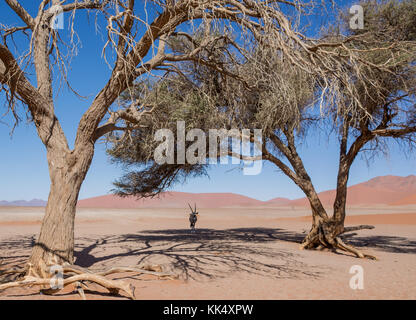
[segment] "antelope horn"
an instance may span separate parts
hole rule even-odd
[[[197,211],[196,204],[195,202],[195,213]]]
[[[192,208],[188,202],[188,205],[190,208],[193,214],[193,212],[194,212]]]

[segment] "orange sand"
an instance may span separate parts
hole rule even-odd
[[[92,269],[99,270],[117,266],[155,264],[161,265],[164,271],[172,272],[180,278],[173,280],[159,280],[152,277],[125,277],[121,280],[135,285],[137,299],[312,299],[416,299],[416,213],[394,213],[385,208],[352,210],[346,224],[374,224],[376,229],[357,231],[358,235],[344,238],[348,243],[378,257],[378,261],[362,260],[346,254],[299,250],[299,244],[311,226],[306,211],[267,209],[233,208],[235,209],[201,209],[196,234],[190,234],[187,210],[181,209],[117,210],[79,209],[77,215],[75,252],[76,264]],[[0,208],[0,269],[25,264],[40,228],[38,222],[42,217],[42,209],[8,209]],[[54,296],[39,295],[36,288],[10,289],[0,293],[0,299],[81,299],[70,287]],[[353,265],[361,265],[364,270],[364,290],[353,290],[348,286],[352,275],[348,272]],[[127,299],[122,295],[114,297],[98,286],[92,285],[93,291],[87,293],[87,299]],[[407,208],[393,208],[398,212]],[[362,212],[374,214],[356,215]]]

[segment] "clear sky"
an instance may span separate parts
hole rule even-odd
[[[49,179],[45,149],[37,136],[34,125],[23,120],[10,137],[12,122],[10,115],[5,115],[0,120],[0,200],[29,200],[35,198],[47,200],[49,189]],[[73,146],[77,123],[97,93],[105,83],[109,75],[110,71],[101,57],[102,38],[95,33],[94,26],[86,24],[81,17],[75,26],[82,41],[78,56],[73,59],[69,79],[76,90],[87,98],[83,100],[76,97],[65,88],[58,96],[56,106],[57,115],[67,136],[70,146]],[[264,163],[262,173],[256,176],[244,176],[242,172],[231,166],[223,165],[211,166],[210,177],[195,178],[184,185],[176,185],[172,190],[188,192],[230,192],[242,194],[262,200],[266,200],[276,197],[298,198],[304,195],[291,180],[277,170],[272,164]],[[301,150],[302,156],[318,191],[335,188],[338,156],[337,142],[314,134],[309,136]],[[379,157],[368,166],[362,159],[357,159],[351,170],[350,185],[365,181],[373,177],[383,175],[396,175],[405,176],[416,173],[416,155],[412,154],[407,159],[396,146],[392,146],[390,155],[386,157]],[[80,199],[107,194],[112,188],[112,182],[122,174],[121,168],[111,164],[105,153],[105,145],[97,144],[95,157],[80,194]],[[8,8],[3,1],[0,1],[0,22],[9,25],[17,25],[18,19]],[[0,115],[5,112],[3,93],[0,93]],[[23,3],[31,4],[34,10],[37,1],[23,0]],[[24,120],[25,112],[22,108],[19,113]],[[66,29],[59,32],[65,33]]]

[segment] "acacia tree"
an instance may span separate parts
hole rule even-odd
[[[243,81],[193,65],[188,66],[191,71],[187,74],[182,73],[159,82],[147,96],[164,110],[162,119],[156,114],[152,122],[154,129],[168,127],[175,131],[175,120],[185,120],[188,128],[199,128],[208,133],[210,129],[259,128],[263,130],[262,158],[272,163],[293,181],[305,194],[311,206],[313,221],[311,230],[302,243],[301,248],[324,248],[339,249],[352,253],[361,258],[374,258],[343,242],[339,236],[345,232],[373,227],[370,226],[345,227],[347,186],[351,165],[363,149],[377,151],[388,145],[383,142],[388,138],[407,143],[405,147],[411,147],[415,143],[416,123],[415,95],[416,91],[415,46],[414,30],[416,14],[415,5],[411,1],[398,3],[389,2],[376,6],[371,2],[364,2],[366,29],[351,33],[347,39],[337,31],[328,32],[318,43],[327,45],[325,49],[343,56],[350,50],[358,54],[357,60],[364,60],[369,63],[357,65],[346,63],[342,66],[343,78],[331,78],[330,84],[319,76],[292,65],[291,61],[259,44],[243,64],[231,64],[229,73],[238,73]],[[152,196],[193,175],[206,173],[207,165],[180,165],[158,164],[150,160],[152,153],[157,144],[148,133],[155,134],[151,131],[138,131],[127,139],[118,136],[110,152],[114,160],[129,165],[142,164],[141,170],[129,172],[115,183],[117,193],[123,196],[129,195]],[[336,193],[332,217],[328,213],[322,203],[299,153],[298,148],[311,126],[323,126],[326,134],[336,133],[339,138],[339,158]],[[230,147],[227,155],[242,158],[242,154],[234,154]],[[344,42],[344,46],[335,48],[330,44]],[[224,52],[225,48],[217,47],[218,52]],[[401,23],[397,23],[398,15]]]
[[[205,60],[200,53],[209,51],[210,46],[221,39],[229,38],[231,43],[238,37],[242,40],[238,46],[255,39],[278,51],[294,64],[308,72],[319,73],[324,80],[339,72],[339,68],[334,70],[334,64],[340,64],[338,55],[332,51],[318,50],[327,46],[308,39],[295,29],[286,12],[304,13],[314,2],[303,5],[302,1],[222,0],[209,1],[197,0],[149,0],[144,3],[133,0],[63,0],[42,0],[33,16],[19,0],[5,0],[5,2],[20,20],[15,26],[1,26],[2,40],[0,47],[0,83],[10,111],[17,115],[16,107],[19,103],[29,115],[46,150],[51,184],[48,201],[39,236],[33,248],[25,273],[29,277],[35,277],[38,284],[46,282],[48,265],[73,264],[74,238],[74,220],[79,192],[94,155],[94,146],[98,139],[113,131],[130,132],[151,114],[154,106],[144,105],[137,102],[113,111],[114,103],[121,93],[132,91],[134,80],[144,77],[153,70],[168,68],[181,61],[192,61],[224,73],[221,65],[212,60]],[[67,84],[68,62],[65,58],[65,48],[74,49],[74,43],[65,43],[58,30],[52,28],[57,12],[71,13],[70,29],[73,33],[74,19],[81,10],[96,13],[99,29],[107,31],[107,41],[103,46],[104,53],[111,51],[114,58],[107,61],[111,68],[111,74],[103,87],[97,94],[79,121],[73,148],[69,147],[68,141],[55,112],[56,104],[54,82],[60,75]],[[194,42],[190,30],[192,26],[207,25],[211,23],[218,26],[218,35],[207,34],[201,42]],[[176,37],[186,37],[192,44],[192,50],[184,53],[166,50],[166,42]],[[13,37],[20,33],[26,34],[28,38],[22,38],[17,48],[12,49]],[[348,51],[349,60],[358,62],[353,51]],[[146,17],[155,17],[149,22]]]
[[[333,214],[331,218],[323,211],[313,211],[313,225],[310,232],[302,244],[301,248],[314,248],[319,247],[340,248],[351,252],[361,258],[365,257],[374,258],[344,243],[338,236],[345,232],[367,228],[372,226],[364,226],[345,228],[344,223],[346,214],[347,186],[351,166],[359,153],[364,151],[371,153],[385,151],[388,146],[388,139],[402,144],[405,150],[411,150],[416,142],[416,70],[415,66],[416,58],[415,43],[416,4],[412,1],[397,2],[393,1],[383,1],[379,3],[365,1],[360,4],[364,7],[365,21],[365,30],[352,31],[353,36],[365,36],[368,48],[373,47],[372,43],[383,42],[389,50],[381,51],[370,51],[365,53],[366,60],[382,63],[387,67],[387,73],[374,68],[361,70],[366,74],[363,81],[354,80],[354,85],[357,90],[357,97],[364,108],[358,108],[353,105],[345,104],[346,97],[344,88],[340,93],[342,100],[338,99],[335,107],[330,110],[332,124],[339,137],[339,159],[335,199],[333,206]],[[367,86],[370,81],[374,86]]]

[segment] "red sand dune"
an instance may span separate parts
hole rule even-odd
[[[107,195],[78,201],[78,207],[85,208],[180,208],[187,207],[187,203],[190,203],[192,207],[196,203],[198,208],[240,207],[261,206],[264,202],[241,195],[230,193],[199,193],[167,192],[162,194],[158,197],[145,199],[137,199],[132,197],[122,198],[112,195]]]
[[[382,204],[386,205],[393,204],[397,205],[408,204],[416,204],[416,176],[411,175],[407,177],[389,176],[377,177],[366,182],[355,185],[348,188],[347,201],[348,206],[367,205],[377,205]],[[332,206],[335,198],[335,190],[330,190],[319,193],[320,198],[324,205],[325,206]],[[308,202],[306,198],[294,200],[289,205],[296,206],[307,206]]]
[[[413,194],[413,195],[405,197],[399,200],[392,203],[390,204],[393,205],[409,205],[416,204],[416,194]]]
[[[268,207],[273,207],[286,206],[290,206],[293,201],[289,199],[285,198],[278,197],[265,202],[262,204]]]
[[[107,195],[78,201],[78,206],[84,208],[181,208],[186,207],[188,202],[192,205],[196,203],[199,208],[242,207],[285,207],[308,206],[309,204],[306,198],[291,200],[284,198],[275,198],[268,201],[261,201],[241,195],[230,193],[195,193],[173,192],[166,192],[155,198],[151,199],[122,198],[112,195]],[[407,177],[389,176],[377,177],[366,182],[355,185],[348,188],[347,205],[351,206],[368,205],[401,205],[416,204],[416,176],[412,175]],[[335,190],[330,190],[319,193],[321,200],[325,206],[332,206],[335,198]]]

